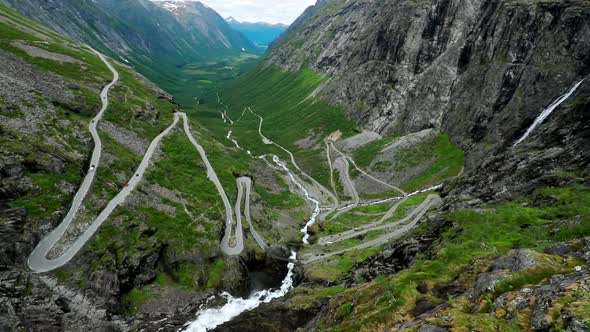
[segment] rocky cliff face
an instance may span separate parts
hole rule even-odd
[[[501,131],[510,131],[509,137],[520,131],[542,107],[549,103],[578,79],[588,74],[588,4],[583,1],[483,1],[479,0],[419,1],[347,1],[329,0],[319,2],[302,16],[271,50],[266,62],[291,70],[308,66],[330,75],[331,79],[318,90],[319,94],[331,102],[347,105],[351,117],[363,121],[369,128],[382,133],[397,131],[411,132],[430,127],[442,127],[458,136],[478,140],[482,133],[466,134],[473,131],[466,124],[485,126],[493,131],[499,128],[493,122],[511,113],[517,120]],[[531,107],[514,115],[516,102]],[[493,108],[484,119],[481,108]]]
[[[488,1],[476,0],[392,1],[350,1],[328,0],[319,2],[308,10],[272,48],[266,62],[291,71],[306,67],[328,74],[330,78],[315,93],[333,103],[346,105],[349,116],[363,123],[367,128],[381,133],[412,132],[431,127],[440,128],[451,134],[451,138],[467,150],[467,169],[471,171],[486,155],[514,154],[506,149],[519,138],[543,109],[590,73],[590,7],[586,1]],[[589,96],[583,85],[573,103],[545,125],[547,135],[563,135],[562,148],[578,154],[582,151],[565,140],[585,144],[584,129],[564,133],[562,120],[576,118],[574,127],[584,126],[584,102]],[[567,165],[569,156],[561,156]]]
[[[442,111],[448,103],[451,86],[456,76],[457,62],[465,36],[476,22],[479,10],[477,1],[345,1],[332,0],[319,2],[305,13],[302,19],[294,24],[290,32],[283,36],[269,54],[267,62],[288,69],[296,69],[308,66],[331,75],[331,79],[318,92],[331,102],[348,105],[350,116],[362,121],[370,128],[379,132],[390,132],[397,129],[412,131],[423,128],[440,126],[442,122]]]

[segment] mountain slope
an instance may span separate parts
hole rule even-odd
[[[44,27],[0,4],[0,181],[0,303],[0,331],[29,330],[107,330],[124,331],[131,329],[131,314],[140,311],[156,320],[164,313],[181,312],[192,317],[200,304],[199,299],[218,288],[238,293],[248,288],[245,266],[236,259],[222,257],[218,247],[222,221],[219,198],[202,165],[202,160],[183,130],[176,126],[158,144],[140,183],[116,209],[68,264],[49,273],[37,274],[27,269],[27,259],[35,246],[64,219],[83,180],[94,171],[94,180],[64,236],[49,253],[50,259],[60,255],[97,217],[133,179],[152,141],[172,124],[177,108],[171,97],[128,66],[107,58],[119,75],[119,80],[108,92],[108,106],[99,121],[95,117],[101,108],[101,89],[114,79],[107,66],[91,49]],[[216,151],[210,158],[229,194],[236,183],[232,172],[246,173],[246,166],[238,160],[225,167],[218,166],[229,158],[225,149],[192,122],[189,127],[200,132],[198,139],[205,149]],[[88,129],[95,124],[102,144],[100,163],[89,165],[96,140]],[[176,306],[167,302],[174,297]]]
[[[52,1],[28,0],[24,1],[2,0],[2,1],[27,16],[42,23],[52,29],[76,40],[91,45],[97,49],[122,61],[127,61],[138,69],[143,74],[168,90],[175,86],[179,73],[177,67],[214,56],[242,53],[242,49],[251,50],[255,48],[245,38],[229,28],[226,22],[211,10],[203,7],[198,3],[190,3],[190,8],[196,10],[191,16],[191,21],[181,22],[170,12],[161,8],[147,0],[132,0],[116,1],[112,0]]]
[[[369,129],[385,134],[413,132],[428,128],[440,128],[452,134],[453,139],[464,147],[477,150],[486,145],[480,153],[484,154],[519,137],[540,111],[590,72],[588,49],[587,30],[588,7],[585,1],[546,2],[513,1],[502,3],[490,1],[434,1],[418,2],[400,1],[396,3],[328,0],[318,2],[278,41],[267,57],[266,63],[288,70],[297,70],[307,66],[330,77],[314,94],[329,102],[345,105],[349,118],[360,121]],[[473,159],[479,159],[481,155],[474,152]]]
[[[330,257],[301,267],[302,282],[288,297],[247,313],[217,330],[250,329],[324,331],[441,331],[474,330],[478,331],[587,330],[590,326],[590,311],[583,304],[588,300],[590,213],[587,207],[590,179],[589,131],[590,89],[590,3],[581,0],[515,1],[454,0],[402,1],[321,0],[308,9],[272,46],[262,66],[224,92],[229,115],[236,118],[247,105],[264,115],[267,137],[293,149],[302,167],[328,186],[331,180],[323,171],[334,163],[327,141],[349,152],[368,173],[406,188],[425,188],[442,180],[443,207],[427,215],[414,230],[380,247]],[[359,226],[364,214],[382,214],[384,210],[372,207],[356,210],[354,217],[338,218],[333,222],[320,222],[313,232],[320,236]],[[361,197],[381,198],[378,188],[356,169],[345,175],[341,167],[333,178],[353,183]],[[354,196],[350,188],[332,187],[346,204]],[[242,141],[255,132],[238,129],[231,133]],[[444,137],[464,150],[465,168],[461,170],[461,155]],[[262,91],[257,79],[274,83]],[[327,119],[314,111],[333,112]],[[364,235],[346,240],[359,244]]]
[[[462,72],[460,60],[462,49],[477,41],[471,31],[477,27],[482,35],[495,32],[494,36],[502,45],[487,46],[491,48],[505,47],[503,55],[495,54],[495,59],[486,59],[486,63],[497,65],[501,73],[511,68],[549,69],[561,63],[559,70],[583,74],[586,55],[579,53],[588,47],[585,39],[573,39],[570,29],[578,26],[584,34],[584,24],[577,22],[585,13],[585,3],[581,1],[569,1],[561,7],[554,2],[512,1],[502,4],[491,1],[428,1],[414,2],[406,1],[371,3],[360,1],[330,1],[320,1],[308,11],[307,18],[295,24],[270,53],[267,62],[286,69],[296,69],[307,66],[330,75],[332,79],[319,93],[330,101],[347,105],[351,110],[350,115],[362,121],[376,131],[391,132],[397,129],[413,131],[431,126],[441,127],[445,111],[453,107],[448,102],[453,84]],[[561,37],[572,41],[570,52],[578,61],[574,64],[561,54],[561,48],[549,46],[557,42],[549,32],[554,24]],[[516,46],[528,42],[543,46],[553,54],[553,61],[536,53],[534,47],[521,50],[517,53]],[[490,31],[483,19],[492,19],[501,24],[498,28],[518,32],[518,36],[508,37],[504,31]],[[528,37],[514,25],[520,23],[534,27],[538,33]],[[513,10],[518,12],[533,11],[539,16],[512,18],[507,16],[507,12]],[[540,27],[543,13],[564,10],[561,14],[551,14],[551,26]],[[564,90],[573,80],[573,76],[560,82],[559,91]],[[367,104],[367,109],[354,109],[354,104],[361,101]],[[550,101],[551,95],[541,101],[541,105]]]
[[[250,22],[241,22],[231,17],[225,19],[233,29],[240,32],[245,36],[253,43],[258,46],[266,48],[289,27],[283,24],[272,24],[261,22],[252,23]]]
[[[159,0],[152,2],[160,7],[167,10],[173,14],[181,25],[190,32],[193,37],[197,41],[204,38],[209,48],[213,50],[226,48],[235,50],[254,51],[252,44],[239,33],[233,30],[218,13],[209,7],[197,1],[187,1],[183,2]]]

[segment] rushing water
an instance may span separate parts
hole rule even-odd
[[[224,306],[217,308],[210,308],[202,310],[197,313],[197,319],[190,324],[185,331],[190,332],[205,332],[233,319],[242,313],[254,309],[263,303],[268,303],[273,300],[285,296],[293,286],[293,270],[295,266],[296,252],[292,252],[288,266],[288,270],[287,274],[283,280],[280,288],[275,290],[267,290],[257,291],[247,298],[236,298],[226,292],[221,295],[228,301]],[[287,173],[294,184],[303,192],[305,197],[314,205],[314,210],[309,220],[301,231],[304,233],[303,242],[307,244],[310,236],[308,230],[316,221],[320,213],[320,202],[312,197],[302,184],[296,180],[295,176],[283,162],[277,156],[273,156],[273,161],[279,168]],[[231,130],[226,138],[231,139]],[[236,141],[235,143],[238,148],[240,148]],[[262,156],[258,158],[264,158],[267,156]]]
[[[556,100],[539,115],[525,133],[513,146],[516,146],[523,142],[550,114],[573,94],[584,81],[585,80],[581,80],[565,94],[561,96]]]
[[[310,235],[308,231],[309,227],[313,226],[316,222],[321,210],[319,201],[313,198],[301,183],[297,181],[294,175],[287,167],[277,156],[273,156],[273,161],[280,168],[287,172],[292,182],[303,192],[306,199],[310,201],[314,206],[314,210],[309,220],[301,230],[304,235],[302,240],[304,244],[309,244]]]
[[[296,253],[292,251],[288,268],[288,272],[282,283],[281,288],[274,290],[264,290],[256,292],[246,299],[232,297],[228,292],[221,295],[226,298],[227,302],[225,305],[219,308],[210,308],[199,311],[197,320],[191,323],[185,331],[190,332],[206,332],[236,317],[246,311],[254,309],[263,303],[268,303],[275,299],[282,297],[287,294],[289,290],[293,288],[293,270],[295,266]]]

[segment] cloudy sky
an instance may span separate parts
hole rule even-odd
[[[271,23],[281,23],[290,24],[309,6],[315,4],[316,0],[199,0],[217,11],[224,17],[232,16],[240,21],[253,22],[261,21]]]

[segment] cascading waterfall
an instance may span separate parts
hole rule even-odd
[[[292,251],[288,265],[288,270],[287,274],[283,280],[280,288],[275,290],[264,290],[256,292],[246,299],[242,298],[236,298],[226,292],[220,294],[228,301],[224,306],[217,308],[212,308],[201,310],[197,315],[197,320],[193,321],[185,330],[187,332],[206,332],[222,324],[231,320],[246,311],[253,310],[263,303],[268,303],[275,299],[285,296],[293,286],[293,270],[295,266],[295,261],[297,257],[297,253]],[[308,228],[315,224],[320,213],[320,202],[312,197],[302,184],[296,180],[295,176],[283,162],[277,156],[273,155],[273,161],[279,168],[287,173],[294,184],[303,192],[305,197],[314,205],[314,210],[309,220],[301,231],[304,233],[303,241],[306,245],[310,236],[308,232]],[[228,135],[228,139],[231,139],[231,131]],[[258,158],[264,159],[267,156],[262,156]]]
[[[273,161],[277,166],[285,171],[289,176],[292,182],[303,192],[306,199],[310,201],[314,206],[314,210],[309,220],[301,230],[304,235],[302,240],[304,244],[309,244],[309,238],[310,236],[308,231],[309,227],[313,226],[316,222],[321,210],[319,201],[313,198],[301,183],[297,181],[294,175],[287,167],[285,163],[281,162],[277,156],[273,156]]]
[[[584,81],[583,79],[572,88],[568,92],[561,96],[556,100],[539,115],[525,133],[514,145],[514,147],[518,145],[528,138],[529,135],[557,108],[571,96],[578,88]]]
[[[295,266],[296,253],[292,251],[288,265],[288,272],[279,289],[275,290],[264,290],[256,292],[246,299],[240,298],[236,298],[225,292],[221,295],[228,301],[225,305],[219,308],[211,308],[199,311],[197,320],[191,323],[185,331],[190,332],[206,332],[236,317],[246,311],[254,309],[263,303],[268,303],[275,299],[282,297],[287,294],[289,290],[293,287],[293,270]]]

